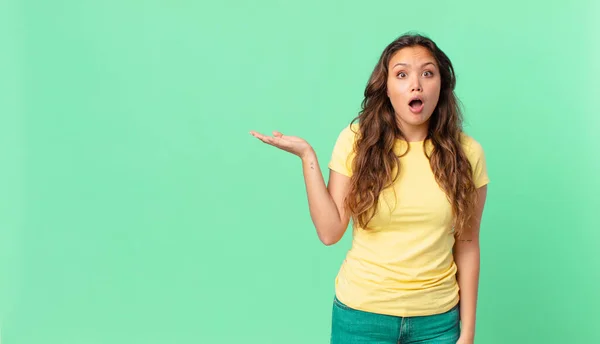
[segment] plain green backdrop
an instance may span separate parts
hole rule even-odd
[[[327,179],[327,164],[338,133],[358,112],[365,84],[384,46],[407,30],[431,36],[453,61],[458,79],[457,93],[464,105],[465,128],[485,149],[491,181],[482,228],[482,266],[476,343],[600,343],[600,301],[599,216],[598,101],[599,89],[598,2],[588,1],[322,1],[144,1],[4,0],[0,2],[0,335],[3,344],[248,343],[328,343],[334,278],[350,244],[350,230],[341,242],[328,248],[319,242],[309,216],[299,158],[256,141],[248,132],[277,130],[307,139],[317,151],[321,167]]]

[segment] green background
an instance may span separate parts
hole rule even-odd
[[[307,139],[317,151],[323,173],[339,131],[357,114],[366,81],[383,48],[403,32],[415,31],[430,35],[454,62],[466,118],[465,130],[485,147],[491,183],[482,228],[482,269],[476,343],[600,343],[599,200],[600,189],[597,134],[600,128],[597,110],[600,50],[597,42],[599,5],[592,1],[382,1],[213,1],[26,1],[4,0],[0,2],[0,326],[2,344],[191,343],[328,343],[334,278],[350,244],[350,231],[339,244],[327,248],[319,242],[309,216],[299,158],[256,141],[248,132],[277,130]]]

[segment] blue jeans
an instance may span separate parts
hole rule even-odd
[[[331,344],[451,344],[455,344],[460,335],[459,312],[459,305],[444,313],[427,316],[401,317],[372,313],[358,310],[351,308],[339,301],[336,296],[333,303],[331,338]]]

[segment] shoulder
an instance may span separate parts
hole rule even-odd
[[[330,162],[328,165],[330,169],[347,176],[352,176],[352,162],[356,153],[355,146],[356,136],[358,136],[358,124],[348,124],[340,131],[332,152]]]
[[[475,138],[463,132],[461,134],[461,144],[467,156],[471,158],[477,158],[483,155],[484,151],[482,146]]]
[[[481,144],[476,140],[472,137],[466,134],[462,133],[461,141],[463,148],[465,154],[471,165],[472,170],[474,179],[475,187],[478,188],[490,182],[487,172],[486,160],[483,148]]]
[[[345,126],[341,131],[340,135],[342,136],[351,137],[353,138],[357,136],[359,132],[359,124],[357,123],[353,123]]]
[[[358,137],[359,131],[359,124],[357,123],[347,124],[339,133],[338,138],[338,143],[344,143],[350,145],[351,145],[355,142],[357,137]]]

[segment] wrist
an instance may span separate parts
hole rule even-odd
[[[300,157],[303,163],[309,162],[309,160],[313,160],[315,158],[316,154],[313,148],[311,146],[310,148],[306,150],[303,154],[300,155]]]
[[[465,339],[468,339],[473,340],[475,336],[475,331],[471,329],[467,328],[463,328],[460,332],[460,336]]]

